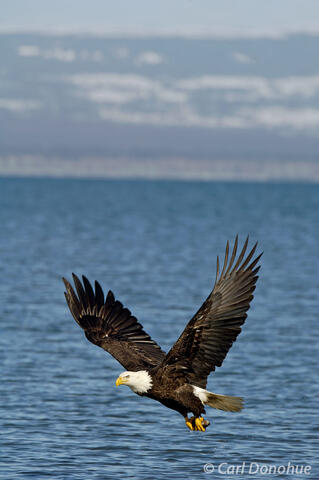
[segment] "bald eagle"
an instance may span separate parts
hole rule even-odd
[[[248,236],[240,253],[237,258],[238,236],[236,236],[232,252],[229,256],[229,242],[227,242],[223,266],[220,273],[218,256],[215,283],[213,290],[200,308],[190,321],[167,355],[160,347],[144,330],[142,326],[126,307],[109,291],[105,298],[100,284],[96,281],[94,290],[86,277],[82,275],[83,285],[75,274],[72,274],[77,295],[69,282],[63,278],[66,289],[65,295],[68,306],[75,320],[83,329],[88,340],[111,354],[126,370],[116,379],[116,386],[127,385],[138,395],[149,397],[178,412],[184,417],[186,425],[190,430],[205,431],[210,422],[203,418],[206,405],[226,411],[236,412],[241,410],[243,405],[242,398],[216,394],[206,390],[207,378],[209,374],[222,364],[231,346],[238,336],[245,321],[258,277],[257,273],[260,268],[257,264],[262,254],[253,260],[257,245],[245,256],[248,244]],[[188,414],[194,414],[189,419]]]

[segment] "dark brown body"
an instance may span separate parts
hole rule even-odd
[[[153,380],[153,385],[150,391],[142,395],[158,401],[165,406],[178,412],[185,417],[189,413],[193,413],[194,416],[199,416],[205,412],[204,406],[198,397],[193,392],[193,386],[188,383],[186,378],[184,377],[177,378],[172,375],[169,375],[165,368],[157,368],[148,372],[151,376]]]

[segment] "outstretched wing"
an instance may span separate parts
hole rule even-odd
[[[257,246],[257,242],[248,255],[244,259],[248,243],[248,236],[240,254],[236,260],[238,241],[237,235],[229,263],[229,242],[227,242],[225,257],[222,271],[219,277],[219,260],[217,256],[217,268],[215,284],[211,293],[198,311],[190,321],[177,341],[167,355],[163,362],[163,366],[169,366],[174,369],[183,371],[191,383],[205,389],[208,374],[214,370],[216,366],[220,367],[233,343],[241,331],[241,327],[245,321],[258,277],[257,273],[260,267],[256,266],[262,254],[252,261]]]
[[[83,329],[88,340],[106,350],[128,370],[135,371],[148,368],[152,368],[160,363],[166,355],[151,337],[144,331],[142,326],[126,307],[125,309],[120,301],[115,300],[113,293],[109,291],[105,299],[103,291],[99,283],[95,280],[95,293],[87,278],[82,275],[83,285],[76,275],[72,274],[77,295],[68,281],[64,277],[63,279],[66,289],[65,295],[67,303],[73,316],[76,321]]]

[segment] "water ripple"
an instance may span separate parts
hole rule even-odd
[[[2,442],[0,471],[3,479],[40,479],[171,478],[201,478],[204,464],[255,462],[271,465],[306,464],[312,465],[312,478],[319,478],[318,466],[317,363],[318,355],[319,219],[319,197],[316,186],[153,182],[133,182],[0,179],[2,201],[0,239],[0,297],[2,305],[0,346],[1,372],[1,394],[0,398]],[[70,277],[72,271],[99,279],[105,288],[111,288],[134,313],[165,349],[169,348],[208,292],[213,280],[216,254],[223,252],[226,238],[232,239],[238,231],[242,240],[248,231],[253,239],[259,239],[264,255],[256,296],[243,332],[220,369],[209,379],[209,387],[217,392],[242,395],[246,399],[244,412],[236,415],[211,410],[206,413],[212,424],[204,435],[188,432],[181,417],[157,403],[135,396],[127,389],[114,389],[114,380],[123,368],[101,350],[88,343],[68,312],[63,297],[62,275]],[[266,478],[257,474],[249,478]]]

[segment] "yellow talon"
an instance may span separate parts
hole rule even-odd
[[[195,431],[194,430],[192,419],[195,417],[193,417],[190,419],[188,419],[187,415],[185,418],[184,416],[186,425],[191,431]]]
[[[193,415],[190,419],[186,415],[185,420],[186,426],[192,431],[206,431],[207,426],[211,425],[210,424],[210,422],[206,420],[202,417],[196,417],[196,419]]]
[[[205,431],[205,429],[202,424],[202,419],[197,417],[196,419],[195,417],[195,425],[197,430],[200,431]]]

